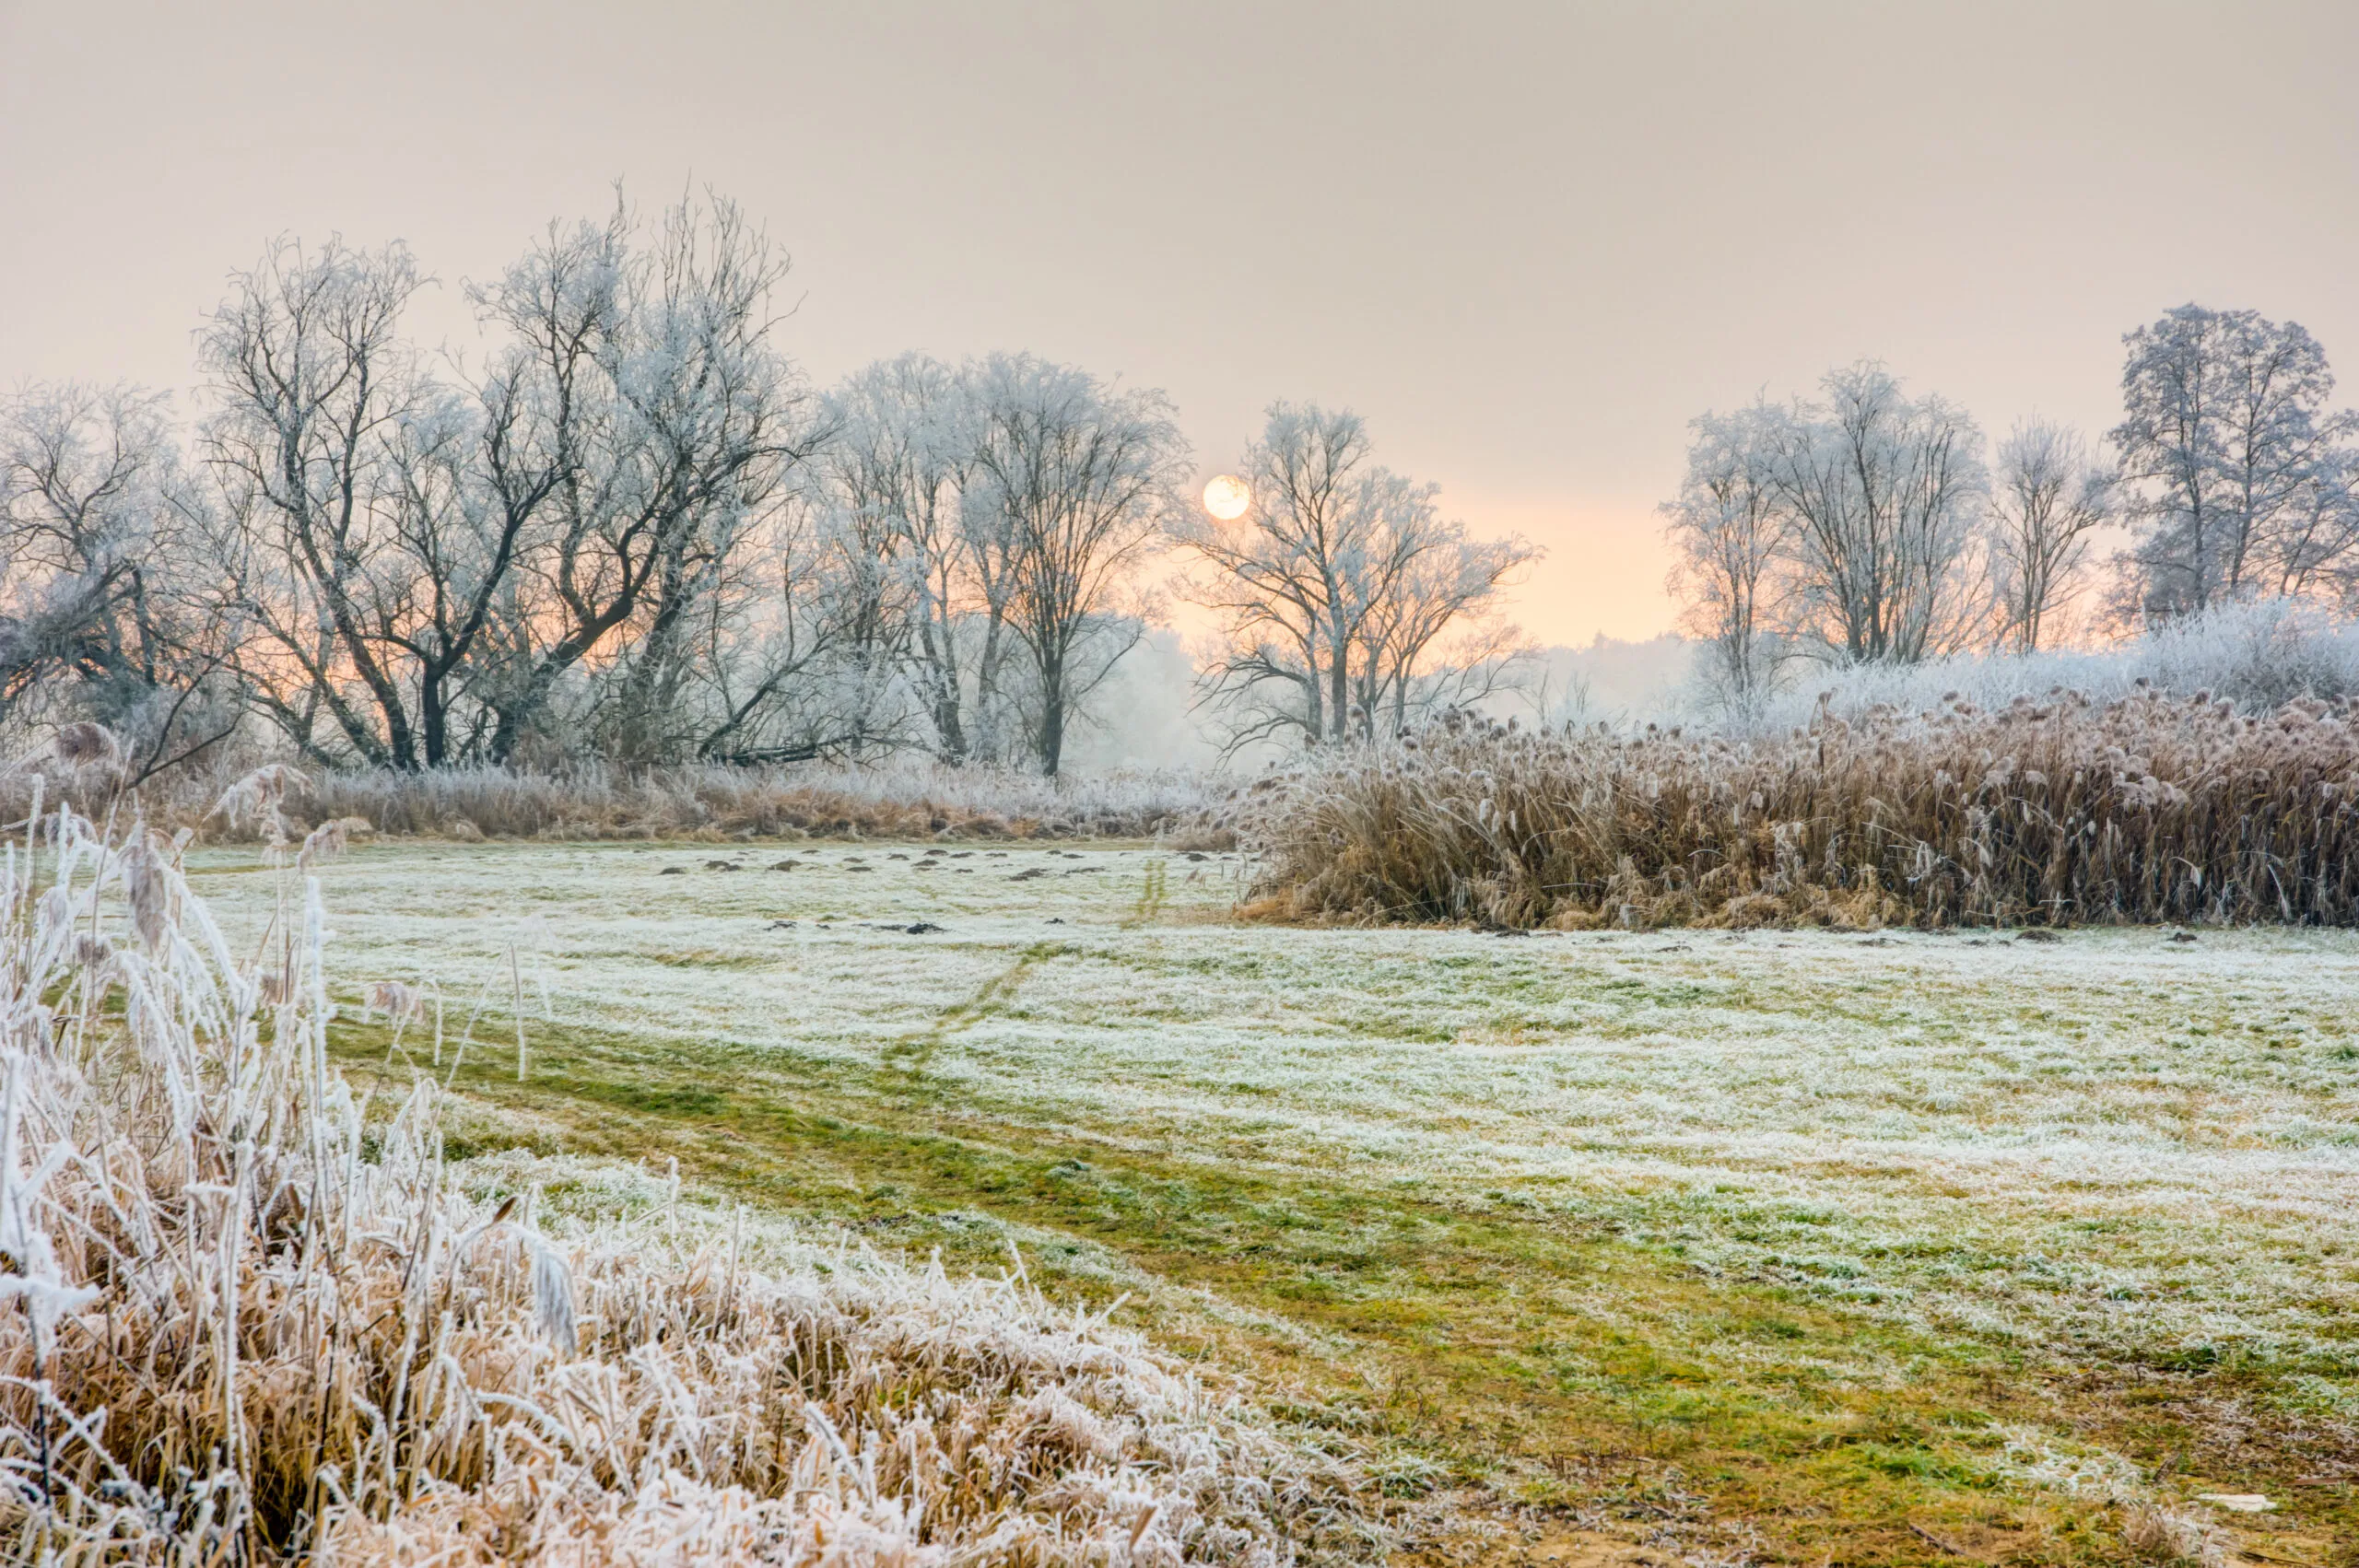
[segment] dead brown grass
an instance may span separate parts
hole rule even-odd
[[[2067,692],[1989,712],[1959,700],[1917,717],[1879,709],[1855,724],[1826,716],[1778,740],[1744,743],[1672,731],[1523,733],[1461,722],[1256,787],[1246,826],[1267,854],[1265,876],[1247,913],[1266,918],[1464,921],[1514,927],[1812,924],[1832,926],[2280,921],[2345,926],[2359,921],[2359,723],[2351,706],[2301,699],[2263,717],[2240,716],[2225,702],[2145,693],[2100,708]]]

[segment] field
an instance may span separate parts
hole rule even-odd
[[[445,1001],[440,1071],[469,1097],[462,1139],[641,1160],[722,1200],[838,1220],[957,1268],[1022,1267],[1051,1294],[1091,1300],[1170,1345],[1244,1371],[1302,1438],[1358,1458],[1387,1495],[1415,1556],[1606,1562],[2124,1562],[2140,1518],[2208,1519],[2258,1561],[2330,1563],[2359,1526],[2359,938],[2341,931],[2101,930],[2035,942],[1989,935],[1318,930],[1236,923],[1243,860],[1139,847],[386,844],[323,867],[332,975],[436,984]],[[270,916],[271,878],[237,848],[192,855],[192,883],[246,942]],[[357,1084],[433,1068],[431,1021],[390,1036],[354,1011],[334,1041]],[[2201,1493],[2264,1493],[2272,1511],[2241,1515],[2193,1501]]]

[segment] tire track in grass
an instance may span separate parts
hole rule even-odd
[[[1118,930],[1129,931],[1156,920],[1168,907],[1168,860],[1156,857],[1145,863],[1140,896],[1126,916],[1118,922]]]
[[[880,1054],[881,1064],[913,1073],[923,1071],[944,1043],[965,1030],[1003,1012],[1031,971],[1045,962],[1081,951],[1068,943],[1042,941],[1027,946],[1008,967],[986,981],[972,997],[948,1006],[925,1028],[887,1040]]]

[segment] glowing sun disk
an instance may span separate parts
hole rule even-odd
[[[1215,477],[1205,486],[1203,498],[1205,510],[1217,520],[1232,521],[1243,515],[1250,504],[1251,492],[1245,481],[1236,475],[1224,474]]]

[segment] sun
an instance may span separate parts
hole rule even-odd
[[[1203,497],[1204,508],[1214,518],[1223,521],[1232,521],[1243,515],[1251,502],[1251,491],[1245,481],[1232,474],[1215,476],[1205,487]]]

